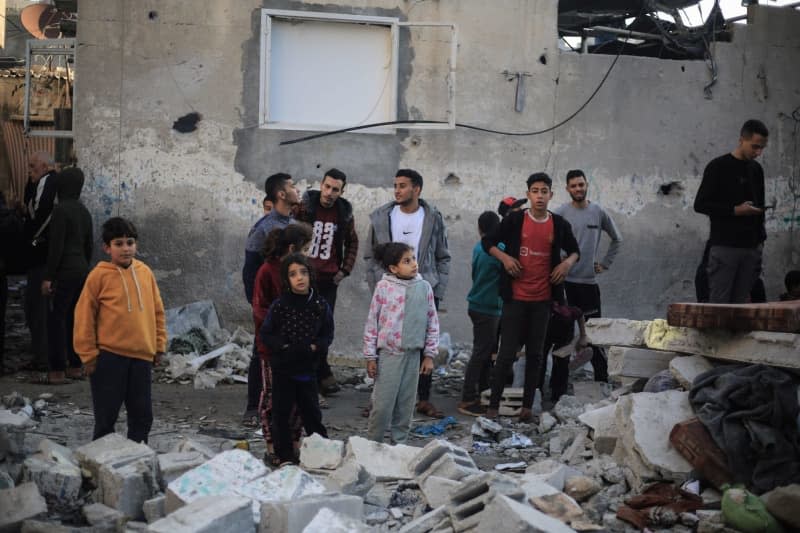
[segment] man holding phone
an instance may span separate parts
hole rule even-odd
[[[762,121],[748,120],[742,126],[738,145],[732,152],[712,160],[705,168],[703,178],[694,202],[694,211],[710,216],[710,248],[707,268],[711,303],[744,303],[748,301],[751,288],[761,270],[763,242],[766,238],[764,221],[765,201],[764,172],[757,159],[767,145],[768,131]]]

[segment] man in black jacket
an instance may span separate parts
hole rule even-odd
[[[708,264],[709,302],[714,303],[747,303],[752,288],[761,271],[763,241],[767,238],[764,223],[765,198],[763,169],[755,159],[760,156],[767,143],[768,131],[765,125],[757,120],[747,120],[742,127],[738,145],[732,152],[712,160],[705,168],[703,178],[694,202],[694,210],[710,217],[710,228]]]
[[[338,286],[352,271],[357,255],[359,242],[355,228],[352,205],[342,197],[346,183],[346,175],[335,167],[326,172],[320,185],[320,190],[309,190],[303,196],[297,219],[310,224],[313,229],[313,236],[308,255],[315,272],[317,288],[320,294],[328,303],[333,314],[336,302]],[[327,361],[327,348],[321,355],[318,370],[320,390],[323,394],[330,394],[340,390]]]
[[[532,406],[553,299],[564,301],[563,283],[569,270],[579,260],[579,248],[569,223],[562,217],[547,210],[552,194],[552,179],[546,173],[534,173],[527,180],[527,197],[530,203],[530,209],[513,212],[504,218],[496,231],[482,239],[483,249],[503,264],[504,273],[500,283],[500,293],[503,300],[501,323],[501,344],[491,381],[491,395],[486,417],[496,417],[506,378],[519,346],[525,344],[526,367],[522,409],[519,416],[521,422],[533,421]],[[497,246],[501,243],[505,243],[505,252]],[[562,249],[566,255],[565,260],[561,258]]]
[[[48,298],[41,293],[41,285],[44,280],[48,249],[48,239],[52,209],[57,196],[55,163],[52,156],[46,152],[35,152],[30,156],[28,165],[29,179],[24,192],[25,222],[25,235],[28,245],[28,267],[24,306],[26,319],[31,335],[31,349],[34,355],[32,366],[46,366],[48,357],[47,334],[46,322],[48,306]]]

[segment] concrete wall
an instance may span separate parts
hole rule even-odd
[[[423,196],[442,211],[448,224],[453,263],[442,323],[458,342],[472,340],[464,299],[470,284],[469,257],[477,237],[476,218],[481,211],[495,208],[503,195],[523,196],[527,174],[544,169],[557,179],[555,206],[568,198],[562,187],[565,170],[581,166],[590,175],[590,197],[611,209],[626,241],[617,263],[601,280],[606,315],[639,318],[663,317],[668,301],[693,299],[693,275],[707,231],[707,219],[692,212],[691,205],[705,162],[735,147],[740,123],[751,116],[763,119],[774,132],[763,158],[769,197],[776,196],[779,207],[769,221],[766,280],[769,295],[776,298],[785,268],[798,264],[798,247],[791,248],[796,202],[787,193],[788,176],[798,171],[793,155],[795,122],[785,117],[800,103],[798,73],[785,67],[800,61],[800,37],[789,29],[800,23],[797,12],[760,7],[754,12],[754,25],[737,29],[735,43],[717,46],[720,77],[710,101],[702,95],[709,76],[704,63],[622,57],[597,97],[575,120],[549,134],[526,137],[501,136],[462,129],[451,131],[398,130],[395,135],[345,134],[279,148],[279,143],[305,133],[257,129],[260,7],[392,16],[411,21],[455,22],[458,27],[457,121],[511,132],[543,129],[573,112],[595,89],[614,57],[560,53],[557,48],[555,0],[439,1],[363,0],[331,3],[188,0],[155,1],[81,0],[75,123],[79,160],[90,180],[84,196],[95,214],[96,225],[115,213],[132,218],[140,228],[142,258],[155,269],[168,306],[211,297],[229,325],[250,322],[240,279],[245,234],[259,214],[265,176],[287,170],[304,186],[316,186],[323,171],[333,165],[348,173],[346,196],[355,206],[359,235],[366,240],[368,212],[392,198],[391,183],[397,167],[415,167],[426,178]],[[441,58],[447,35],[417,30],[404,32],[400,52],[399,103],[401,117],[441,119],[442,95],[432,90],[444,79]],[[357,350],[369,299],[361,262],[339,291],[336,348]],[[501,72],[527,71],[525,111],[514,112],[515,86]],[[183,135],[172,129],[173,121],[192,110],[202,114],[197,131]],[[668,196],[658,193],[661,184],[677,182]]]

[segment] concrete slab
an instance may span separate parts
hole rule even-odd
[[[714,368],[714,365],[706,358],[700,355],[693,355],[689,356],[684,356],[673,359],[670,363],[669,368],[671,373],[684,389],[690,390],[694,379],[699,375]]]
[[[411,462],[419,452],[421,448],[399,444],[393,446],[368,440],[357,436],[353,436],[348,439],[346,455],[360,464],[379,481],[384,481],[406,479],[412,479],[413,475],[409,467]]]
[[[184,505],[204,496],[216,496],[233,493],[235,489],[243,487],[255,479],[265,476],[269,471],[263,463],[248,452],[236,449],[220,453],[202,465],[186,472],[168,485],[166,493],[165,510],[169,514]]]
[[[232,489],[238,494],[250,498],[256,502],[266,502],[289,501],[308,496],[323,494],[327,491],[324,486],[312,476],[296,466],[286,466],[272,472],[265,476],[257,478],[242,486]]]
[[[149,525],[147,531],[151,533],[226,533],[231,532],[254,533],[256,528],[251,507],[251,501],[247,498],[233,495],[201,496],[173,513]]]
[[[100,466],[107,465],[118,467],[144,459],[150,459],[154,478],[157,470],[156,452],[144,444],[131,441],[119,434],[113,433],[75,449],[75,455],[81,467],[89,471],[95,482],[99,477]]]
[[[648,326],[648,321],[642,321],[613,318],[593,318],[586,321],[586,330],[589,341],[593,344],[604,346],[619,346],[640,347],[645,345],[645,333]]]
[[[40,493],[35,483],[29,482],[10,489],[0,490],[0,531],[4,532],[11,531],[18,531],[24,521],[47,513],[47,505],[45,499]]]
[[[325,469],[332,470],[338,468],[343,461],[344,453],[344,442],[339,440],[331,440],[314,433],[313,435],[303,438],[300,450],[300,460],[302,465],[307,468],[314,469]]]
[[[610,376],[615,377],[640,378],[649,378],[659,372],[668,368],[671,360],[681,355],[677,352],[654,350],[643,348],[634,348],[622,346],[612,346],[607,350],[608,360],[608,371]]]
[[[158,479],[159,487],[164,491],[167,485],[179,477],[184,473],[205,463],[207,459],[204,454],[198,451],[190,451],[186,452],[172,452],[158,455],[159,472]]]
[[[361,520],[363,516],[363,499],[357,496],[340,494],[324,494],[304,497],[280,502],[266,502],[261,505],[260,531],[279,531],[285,533],[301,533],[321,509],[326,508],[331,510],[338,514],[357,520]]]
[[[520,503],[504,495],[499,495],[486,507],[478,526],[479,531],[503,531],[503,533],[570,533],[575,531],[558,520],[550,517],[526,504]]]
[[[629,465],[635,472],[641,465],[631,456],[636,455],[647,468],[653,470],[666,480],[681,481],[691,472],[692,466],[670,445],[668,436],[674,425],[693,417],[694,413],[688,401],[688,392],[671,390],[658,393],[639,393],[621,397],[618,401],[615,415],[620,434],[620,443],[628,460],[616,462]]]
[[[336,512],[324,506],[307,525],[303,530],[303,533],[316,533],[324,531],[326,533],[367,533],[373,530],[361,521],[352,518],[344,514]]]
[[[757,363],[788,368],[800,368],[800,360],[795,355],[800,352],[800,334],[756,331],[734,333],[723,330],[699,330],[688,328],[669,326],[665,320],[659,319],[651,322],[646,334],[646,345],[653,349],[671,350],[689,354],[702,355],[716,359],[757,364]]]

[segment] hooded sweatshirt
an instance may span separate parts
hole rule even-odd
[[[67,168],[57,177],[56,186],[59,201],[53,209],[49,232],[45,280],[68,279],[82,279],[88,273],[93,249],[93,232],[91,215],[79,199],[84,181],[83,173],[78,168]]]
[[[429,283],[418,274],[412,279],[401,279],[391,274],[384,274],[376,286],[370,307],[364,331],[364,357],[369,360],[377,359],[379,355],[400,355],[408,351],[418,351],[424,348],[424,355],[432,358],[437,355],[439,338],[439,323],[434,301],[434,294]]]
[[[88,276],[75,309],[74,349],[85,364],[96,358],[101,349],[120,355],[152,362],[154,354],[165,352],[167,339],[164,308],[156,282],[151,270],[142,262],[133,259],[132,264],[126,269],[105,261],[98,263]]]

